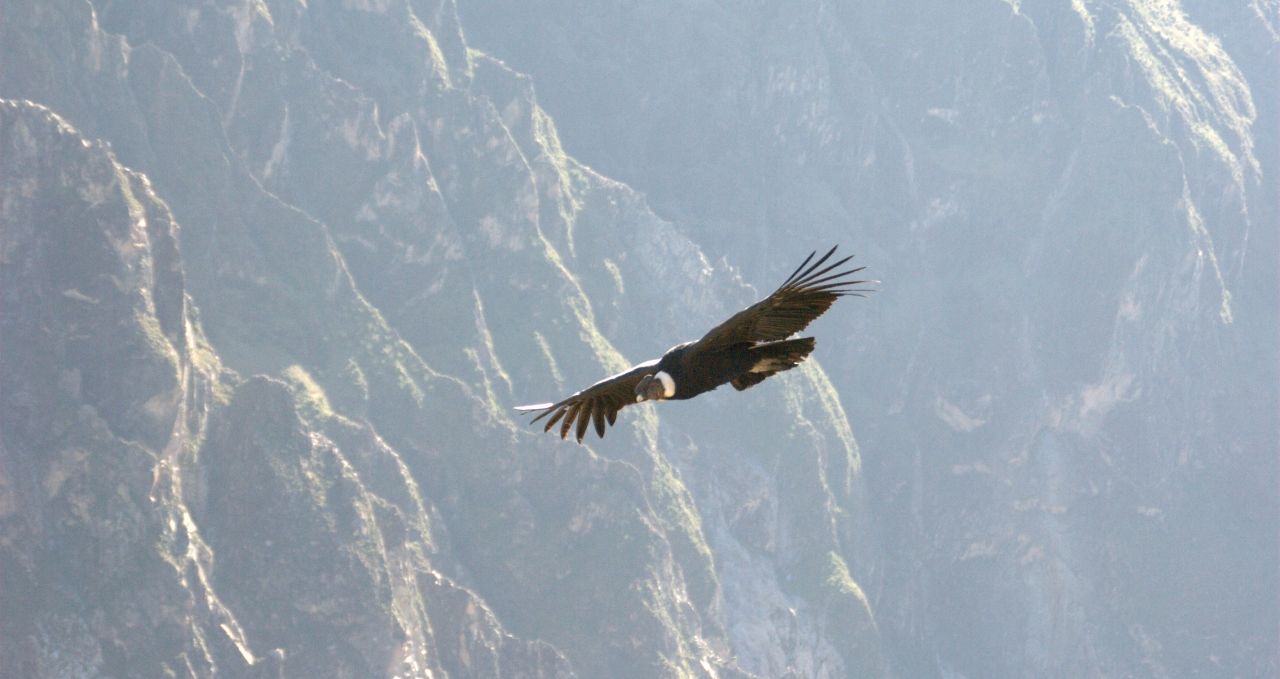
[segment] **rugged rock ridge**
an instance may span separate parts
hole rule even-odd
[[[711,265],[677,229],[655,217],[636,193],[567,158],[526,77],[465,45],[452,2],[349,2],[131,3],[59,0],[10,8],[0,24],[0,86],[6,135],[4,226],[3,419],[0,423],[1,670],[34,677],[77,673],[204,676],[699,676],[883,674],[876,623],[855,577],[876,553],[863,541],[857,446],[833,389],[817,365],[774,386],[750,406],[710,399],[701,414],[636,413],[592,451],[531,433],[510,419],[509,404],[569,389],[654,351],[653,337],[691,335],[751,296],[724,263]],[[76,254],[107,237],[123,245]],[[84,205],[105,213],[97,222],[83,219]]]
[[[3,330],[5,410],[0,525],[3,551],[0,668],[6,676],[116,675],[121,676],[373,676],[501,676],[501,666],[521,668],[514,676],[572,676],[567,659],[545,644],[512,639],[478,597],[431,567],[437,539],[420,491],[400,458],[367,427],[335,414],[302,367],[285,372],[291,384],[259,377],[244,382],[224,369],[204,337],[183,286],[176,222],[145,177],[120,165],[110,150],[79,135],[65,120],[35,103],[6,101],[0,104],[0,137],[3,141],[5,302]],[[363,486],[363,477],[377,484],[378,494]]]

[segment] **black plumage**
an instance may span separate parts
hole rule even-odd
[[[565,439],[572,429],[579,443],[591,425],[602,438],[607,424],[613,425],[620,409],[633,403],[649,400],[688,399],[727,383],[739,390],[747,389],[772,375],[798,365],[815,349],[813,337],[789,339],[828,309],[842,295],[860,296],[869,290],[857,286],[874,281],[853,279],[864,267],[842,269],[852,256],[828,264],[835,252],[835,247],[814,262],[815,250],[773,293],[729,318],[698,340],[674,346],[660,358],[647,361],[596,383],[558,402],[519,406],[518,411],[542,411],[531,422],[547,418],[544,432],[560,423],[560,436]]]

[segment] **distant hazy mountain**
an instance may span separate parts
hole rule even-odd
[[[1276,2],[951,2],[684,4],[450,2],[446,0],[20,0],[0,8],[0,677],[784,677],[1261,676],[1278,672],[1278,359],[1277,10]],[[806,253],[838,242],[883,282],[871,299],[844,301],[815,324],[816,360],[743,393],[722,389],[692,402],[627,408],[606,440],[579,446],[527,427],[510,406],[555,398],[699,334],[777,283]]]

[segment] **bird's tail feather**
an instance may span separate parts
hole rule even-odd
[[[749,371],[731,380],[732,387],[740,391],[755,385],[772,375],[793,368],[804,360],[815,348],[816,340],[811,337],[806,337],[759,344],[751,348],[750,352],[755,361]]]

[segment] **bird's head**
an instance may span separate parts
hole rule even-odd
[[[673,378],[663,370],[654,374],[645,376],[637,385],[635,389],[637,403],[649,400],[661,400],[673,396],[675,392],[675,384]]]

